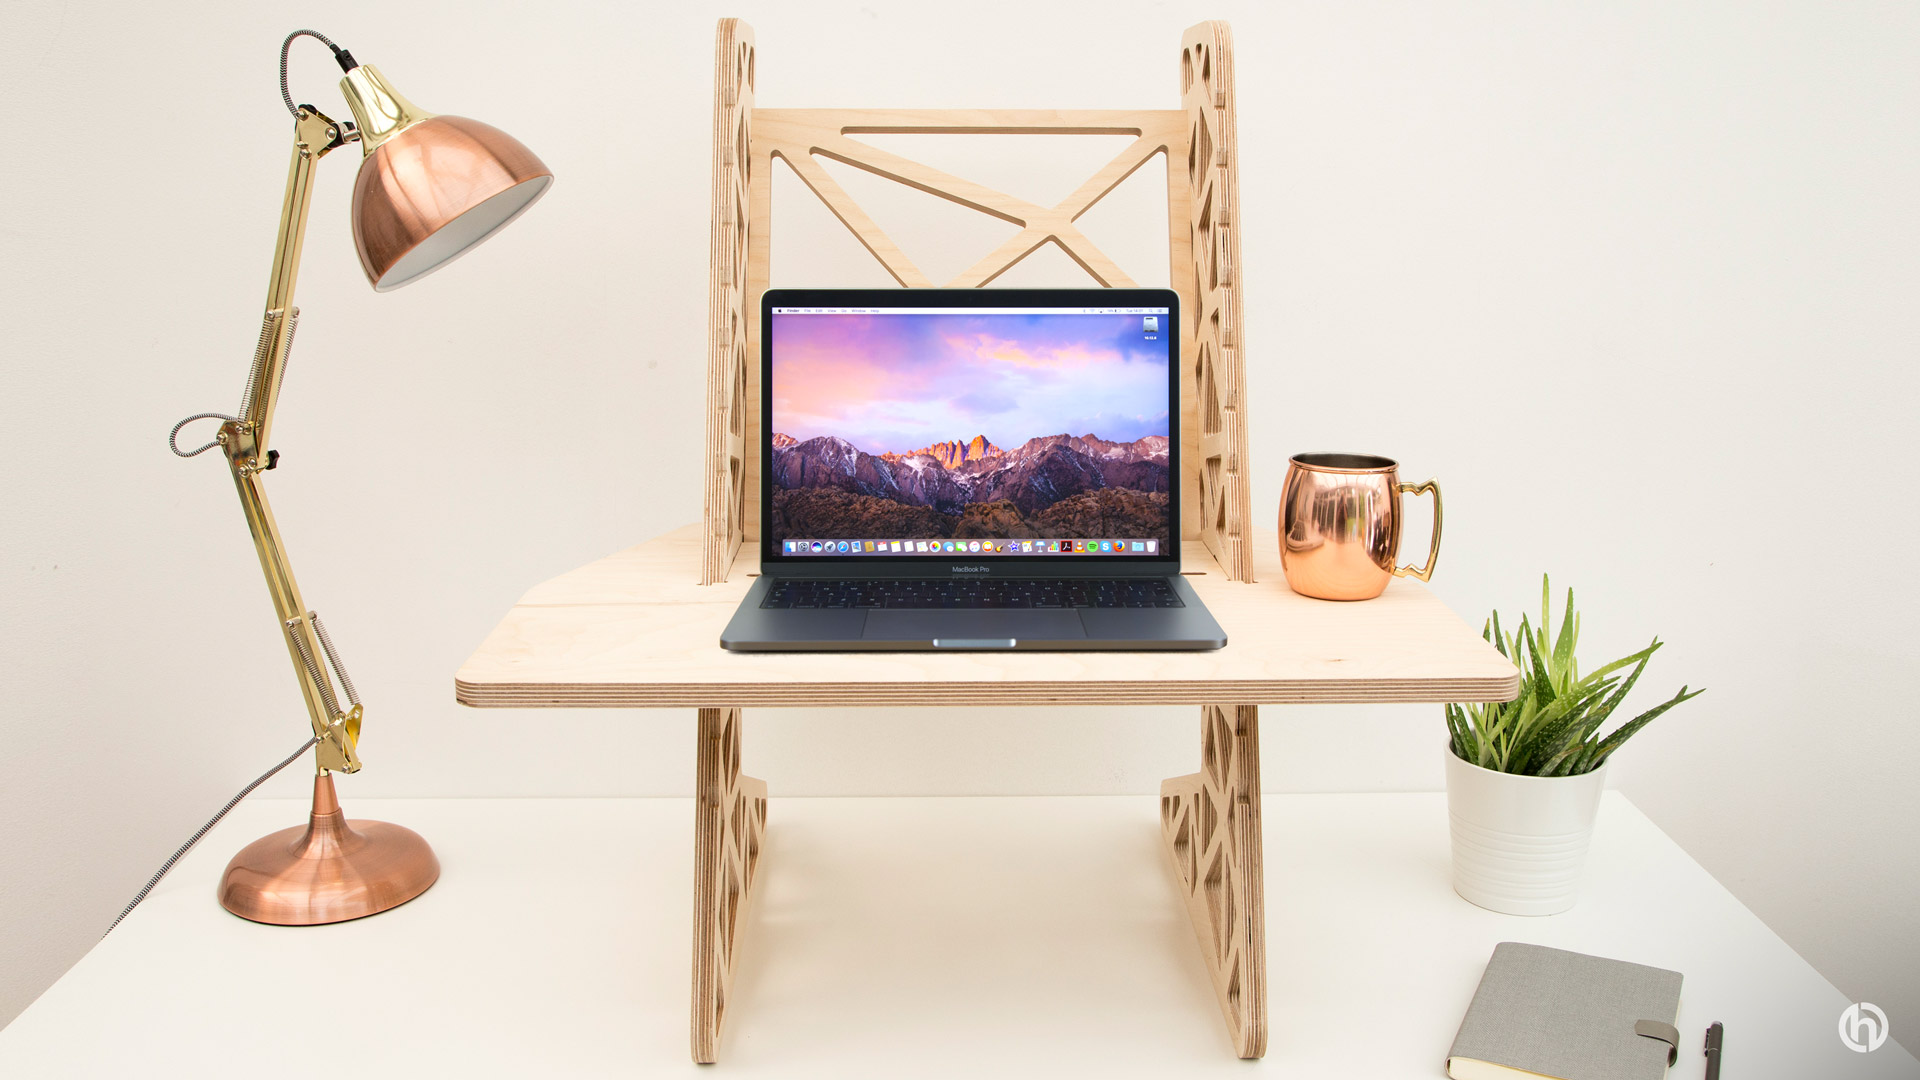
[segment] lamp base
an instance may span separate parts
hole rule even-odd
[[[231,860],[222,877],[217,897],[227,910],[250,921],[278,925],[318,925],[355,919],[395,908],[421,894],[437,880],[440,864],[425,840],[408,828],[385,822],[345,819],[338,802],[330,772],[316,777],[309,825],[277,831],[248,845]]]

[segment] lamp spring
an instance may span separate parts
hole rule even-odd
[[[179,457],[193,457],[218,446],[221,440],[217,438],[191,451],[181,450],[178,445],[178,434],[187,425],[200,419],[216,419],[233,423],[245,423],[255,404],[260,390],[259,382],[272,354],[277,328],[282,312],[276,308],[265,315],[237,417],[215,412],[194,414],[178,422],[169,433],[169,447]],[[299,308],[292,311],[287,333],[287,346],[282,358],[280,375],[283,379],[299,321]]]
[[[316,612],[309,611],[307,617],[324,652],[330,666],[341,685],[351,706],[359,706],[361,702],[351,679],[341,662],[329,635]]]
[[[330,682],[319,668],[304,634],[300,633],[301,618],[287,620],[285,627],[311,681],[317,689],[330,716],[339,717],[341,713]]]

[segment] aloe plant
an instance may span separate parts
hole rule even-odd
[[[1581,626],[1570,588],[1558,633],[1551,636],[1550,581],[1543,574],[1540,625],[1534,628],[1523,613],[1518,632],[1503,634],[1497,609],[1488,621],[1482,635],[1521,669],[1520,693],[1512,702],[1445,706],[1452,751],[1464,761],[1498,772],[1539,776],[1574,776],[1598,769],[1625,742],[1658,716],[1705,691],[1682,688],[1670,699],[1602,735],[1601,731],[1662,645],[1656,637],[1648,647],[1581,676],[1575,652]]]

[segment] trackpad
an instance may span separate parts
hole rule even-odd
[[[1086,633],[1076,610],[887,610],[868,611],[863,640],[939,642],[950,647],[973,649],[994,647],[1012,648],[1019,644],[1085,640]]]

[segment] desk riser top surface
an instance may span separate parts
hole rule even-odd
[[[1259,538],[1255,582],[1231,583],[1202,545],[1189,541],[1184,548],[1185,576],[1230,636],[1228,648],[1212,652],[737,654],[719,648],[719,635],[748,589],[758,568],[745,550],[727,583],[699,586],[699,529],[690,525],[536,586],[524,595],[455,676],[458,701],[480,707],[654,707],[1265,703],[1483,700],[1510,699],[1517,686],[1516,670],[1422,585],[1398,580],[1376,600],[1354,603],[1323,602],[1294,594],[1284,582],[1272,533]]]

